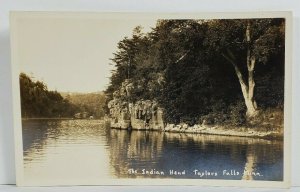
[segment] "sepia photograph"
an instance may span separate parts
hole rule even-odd
[[[290,13],[286,12],[181,14],[121,13],[21,12],[11,12],[11,39],[14,99],[14,119],[16,154],[17,186],[82,185],[188,185],[289,187],[289,171],[291,88]]]

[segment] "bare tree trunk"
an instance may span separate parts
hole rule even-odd
[[[227,60],[231,60],[230,61],[234,67],[236,75],[237,75],[241,88],[243,96],[247,110],[247,114],[246,112],[247,117],[253,117],[257,115],[257,108],[256,103],[254,97],[254,90],[255,84],[253,76],[253,70],[252,68],[248,69],[248,86],[245,81],[242,74],[236,63],[232,60],[226,56],[225,55],[225,59],[227,57]],[[251,61],[253,62],[251,67],[255,65],[255,60]]]
[[[253,56],[251,56],[251,50],[250,43],[251,39],[250,32],[250,22],[247,23],[246,34],[246,40],[248,44],[247,57],[247,61],[248,78],[248,82],[245,82],[243,75],[240,70],[236,62],[236,60],[234,56],[230,50],[227,50],[229,54],[223,54],[224,58],[226,59],[234,66],[235,72],[238,78],[241,88],[247,111],[246,113],[247,117],[254,117],[258,114],[256,100],[255,102],[254,95],[255,82],[254,79],[254,69],[256,61],[256,58]]]
[[[248,20],[246,31],[246,38],[248,46],[247,55],[247,60],[248,78],[248,93],[246,97],[244,96],[245,101],[247,108],[247,116],[249,117],[253,117],[257,115],[257,107],[256,102],[254,99],[254,91],[255,83],[253,75],[254,77],[254,69],[256,61],[255,57],[251,55],[251,50],[250,43],[251,39],[250,32],[250,23]]]
[[[257,107],[256,102],[254,98],[254,91],[255,83],[253,75],[254,71],[255,62],[255,58],[253,56],[249,61],[249,65],[247,65],[248,71],[248,93],[247,97],[244,96],[245,101],[247,108],[247,115],[248,117],[252,117],[257,115]]]

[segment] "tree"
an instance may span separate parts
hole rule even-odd
[[[210,23],[209,35],[210,33],[211,35],[207,37],[207,43],[210,45],[211,51],[218,51],[233,66],[240,85],[245,104],[247,109],[246,113],[247,117],[255,117],[258,113],[258,107],[254,96],[255,92],[255,78],[254,76],[256,64],[265,64],[272,55],[284,50],[284,19],[245,19],[243,20],[216,20]]]

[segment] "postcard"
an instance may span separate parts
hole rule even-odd
[[[287,12],[203,13],[100,13],[78,12],[17,12],[11,12],[11,35],[13,100],[17,181],[18,186],[97,185],[199,185],[222,186],[274,187],[290,187],[291,71],[292,14]]]

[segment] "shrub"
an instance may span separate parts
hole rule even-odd
[[[197,123],[196,118],[185,116],[184,116],[180,118],[180,123],[185,123],[189,125],[190,126],[195,125]]]
[[[224,113],[212,112],[208,114],[200,117],[199,122],[201,124],[211,125],[214,124],[221,124],[225,122],[228,118],[228,115]]]
[[[230,124],[237,125],[241,125],[246,123],[246,109],[245,105],[243,101],[239,101],[234,104],[230,105],[228,108],[229,119],[228,120]]]

